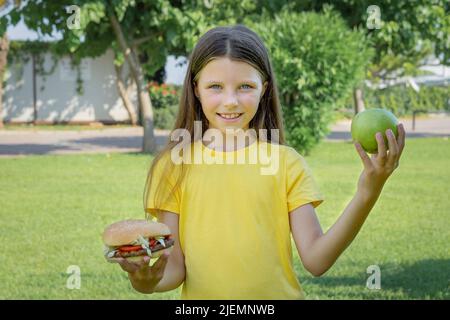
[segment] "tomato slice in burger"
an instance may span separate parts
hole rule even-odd
[[[124,246],[119,248],[120,251],[124,251],[126,252],[142,250],[142,247],[140,246]]]

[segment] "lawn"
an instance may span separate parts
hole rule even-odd
[[[0,266],[0,299],[178,299],[180,290],[148,296],[133,291],[124,272],[116,265],[106,263],[102,255],[101,234],[105,225],[120,219],[143,217],[142,194],[147,169],[152,159],[140,154],[37,156],[13,159],[0,159],[0,248],[2,255]],[[308,299],[449,299],[450,261],[450,234],[449,230],[450,212],[450,143],[448,139],[430,138],[426,139],[408,139],[400,166],[386,185],[380,198],[358,236],[330,270],[320,278],[315,278],[305,272],[295,252],[295,269]],[[352,144],[322,142],[307,159],[327,200],[316,209],[324,231],[332,225],[353,196],[362,166]],[[371,265],[379,266],[381,273],[381,289],[367,289],[366,284],[369,275],[366,270]],[[81,289],[68,289],[67,284],[70,275],[66,272],[71,265],[78,265],[81,275]]]

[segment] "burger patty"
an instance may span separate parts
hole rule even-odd
[[[126,252],[122,252],[118,251],[115,253],[114,257],[120,257],[125,258],[138,256],[147,255],[146,249],[142,249],[142,250]],[[151,249],[152,252],[154,252],[162,250],[170,247],[174,245],[174,240],[172,239],[167,239],[169,240],[165,240],[166,247],[165,245],[165,247],[160,243],[155,244]]]

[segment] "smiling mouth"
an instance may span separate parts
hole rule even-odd
[[[235,113],[225,114],[217,113],[218,116],[225,120],[231,120],[240,118],[243,114],[244,113]]]

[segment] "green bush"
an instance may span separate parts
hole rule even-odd
[[[350,30],[340,16],[327,8],[323,13],[301,12],[303,13],[289,12],[285,8],[272,20],[265,13],[258,24],[251,21],[245,22],[251,27],[262,37],[270,53],[274,68],[283,110],[287,142],[299,151],[307,154],[321,139],[329,133],[329,125],[333,118],[333,111],[338,107],[340,102],[352,91],[353,87],[364,79],[366,66],[370,60],[372,54],[361,31]]]
[[[440,87],[421,86],[419,92],[417,92],[408,86],[400,85],[401,86],[389,87],[384,89],[376,90],[366,88],[364,92],[366,104],[368,108],[375,107],[382,107],[390,110],[399,117],[407,115],[411,115],[413,111],[419,110],[430,111],[450,111],[450,86]]]
[[[160,129],[168,130],[172,129],[175,121],[178,109],[178,105],[172,105],[159,109],[155,109],[154,112],[154,123],[155,128]]]
[[[178,110],[179,96],[180,87],[178,86],[166,84],[164,83],[160,85],[153,81],[149,83],[148,87],[152,103],[154,114],[154,124],[155,128],[162,129],[172,129],[176,116]]]

